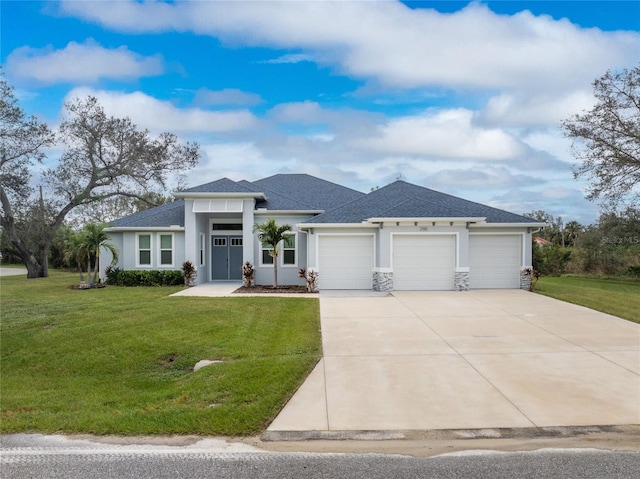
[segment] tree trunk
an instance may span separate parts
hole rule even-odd
[[[27,278],[35,278],[46,277],[48,276],[48,272],[46,268],[36,260],[35,256],[29,255],[26,259],[23,257],[23,261],[27,269]]]
[[[278,286],[277,266],[277,256],[274,256],[274,288],[277,288]]]

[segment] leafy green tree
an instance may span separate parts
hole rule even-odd
[[[278,245],[285,237],[287,232],[291,231],[291,226],[287,224],[278,226],[275,219],[268,219],[265,223],[255,224],[253,230],[259,232],[258,237],[262,245],[269,247],[269,254],[272,259],[274,270],[274,287],[278,287],[277,266],[277,259],[279,255]]]
[[[573,154],[581,163],[574,171],[574,177],[587,177],[590,181],[587,198],[593,200],[600,198],[607,200],[614,206],[618,205],[627,198],[636,203],[640,195],[640,66],[614,73],[610,71],[593,83],[596,105],[589,111],[573,115],[562,123],[564,135],[573,140]]]
[[[65,105],[66,116],[60,126],[57,137],[64,151],[53,167],[46,168],[40,179],[47,192],[47,198],[41,197],[39,203],[42,212],[49,208],[52,212],[50,218],[43,215],[42,230],[34,246],[28,244],[16,223],[15,205],[32,203],[29,186],[34,171],[32,163],[43,160],[43,147],[53,144],[54,137],[48,127],[24,115],[13,95],[13,88],[0,76],[2,99],[0,103],[0,162],[0,200],[2,207],[0,226],[7,230],[9,238],[25,264],[29,278],[48,276],[48,256],[55,233],[73,210],[117,198],[139,199],[144,201],[148,192],[166,189],[169,175],[194,166],[199,158],[198,145],[193,143],[181,144],[175,135],[165,132],[153,139],[147,130],[141,130],[127,118],[109,117],[95,98],[75,99]]]

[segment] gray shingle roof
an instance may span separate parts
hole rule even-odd
[[[208,183],[183,190],[182,192],[191,193],[238,193],[257,192],[244,184],[247,182],[236,182],[227,178],[223,178],[218,180]]]
[[[343,204],[365,196],[364,193],[306,174],[278,174],[253,182],[253,186],[278,193],[282,199],[289,198],[308,207],[303,209],[319,210],[324,211],[335,208]],[[268,201],[271,201],[271,196],[267,193]],[[276,208],[280,209],[299,209],[297,208]]]
[[[399,180],[379,189],[374,191],[361,198],[328,211],[307,221],[307,223],[360,223],[370,218],[383,217],[406,218],[435,217],[485,217],[488,223],[530,223],[534,222],[529,218],[485,205],[473,202]]]
[[[111,222],[110,227],[168,227],[174,225],[184,227],[184,200],[176,200],[176,201],[138,212]]]
[[[255,208],[266,208],[270,210],[318,210],[326,212],[306,221],[306,223],[360,223],[371,218],[484,217],[488,223],[534,223],[533,219],[470,201],[399,180],[384,187],[366,194],[305,174],[279,174],[254,182],[244,180],[237,182],[225,178],[189,189],[184,192],[235,193],[264,193],[267,199],[257,199]],[[165,227],[176,225],[184,227],[184,200],[178,200],[171,203],[163,205],[116,220],[111,223],[111,227]]]

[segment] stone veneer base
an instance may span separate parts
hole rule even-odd
[[[373,291],[393,291],[393,272],[373,272]]]

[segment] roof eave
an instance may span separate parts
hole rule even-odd
[[[428,223],[439,222],[442,223],[448,223],[452,222],[459,223],[485,223],[487,217],[374,217],[366,220],[365,222],[379,224],[377,223],[399,222]]]
[[[316,215],[320,214],[324,212],[324,210],[290,210],[292,209],[286,210],[272,210],[260,208],[254,210],[254,215],[262,215],[285,214],[305,214]]]
[[[377,228],[377,225],[371,224],[364,222],[359,223],[299,223],[295,225],[299,229],[322,228]]]
[[[169,226],[117,226],[107,227],[103,230],[106,232],[116,232],[139,231],[184,231],[185,227],[177,225],[173,225]]]
[[[267,198],[265,194],[261,192],[178,192],[173,195],[178,198],[189,199],[214,198],[230,198],[253,199],[261,199],[266,200]]]
[[[532,222],[507,222],[503,223],[497,222],[492,222],[488,223],[485,223],[473,225],[474,226],[484,228],[489,228],[512,227],[519,227],[538,228],[543,227],[548,225],[546,223]]]

